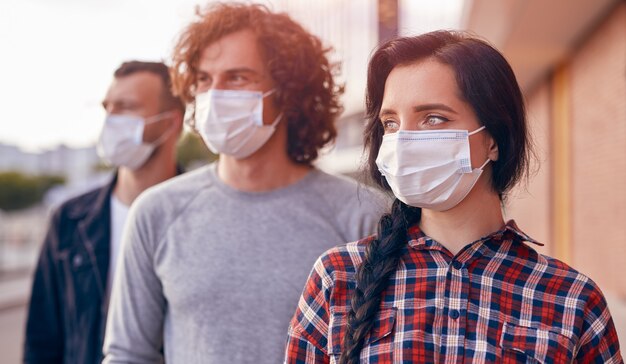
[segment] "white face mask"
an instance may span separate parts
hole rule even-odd
[[[469,136],[484,130],[484,126],[470,133],[465,130],[401,131],[384,135],[376,162],[379,169],[397,198],[408,205],[432,210],[443,211],[451,209],[463,200],[471,190],[479,178],[489,159],[479,168],[472,169],[471,164],[469,141]]]
[[[274,132],[276,124],[280,121],[281,113],[271,125],[263,125],[263,98],[271,94],[274,90],[263,93],[255,91],[225,90],[210,90],[195,97],[195,126],[210,150],[214,153],[221,153],[233,156],[238,159],[242,159],[251,155],[267,142]]]
[[[168,131],[164,133],[155,141],[151,143],[143,143],[143,135],[145,124],[157,122],[171,115],[172,111],[168,111],[145,119],[137,116],[108,114],[106,118],[104,125],[99,138],[97,149],[98,155],[108,163],[117,167],[123,166],[135,170],[144,165],[153,152],[156,147],[162,143],[173,130],[173,126]]]

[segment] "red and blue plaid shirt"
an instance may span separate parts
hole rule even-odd
[[[559,261],[539,254],[524,242],[537,243],[517,228],[512,220],[500,231],[470,244],[455,256],[439,243],[424,235],[416,225],[409,230],[409,241],[398,268],[383,296],[381,306],[361,353],[361,363],[623,363],[616,332],[604,297],[593,281]],[[366,245],[371,238],[331,249],[320,257],[313,268],[290,326],[286,355],[286,363],[337,363],[341,352],[350,300],[355,284],[355,270],[362,262]]]

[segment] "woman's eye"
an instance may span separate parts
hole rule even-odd
[[[382,120],[381,122],[383,126],[385,133],[394,132],[398,130],[399,128],[399,123],[392,119],[388,119],[386,120]]]
[[[429,125],[429,126],[433,126],[441,124],[448,121],[448,119],[444,117],[437,115],[428,115],[425,120],[425,123]]]

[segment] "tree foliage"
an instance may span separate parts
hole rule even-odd
[[[210,151],[208,149],[198,134],[190,132],[185,132],[182,137],[181,137],[177,146],[177,162],[187,170],[196,165],[205,164],[213,161],[218,157]]]
[[[0,209],[6,211],[14,211],[30,207],[41,202],[46,192],[53,186],[65,183],[65,177],[61,176],[48,175],[34,176],[27,175],[17,172],[0,172]]]

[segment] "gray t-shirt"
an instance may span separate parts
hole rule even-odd
[[[280,363],[284,356],[287,329],[310,270],[319,255],[333,246],[358,239],[373,233],[380,215],[387,210],[389,202],[381,195],[349,179],[332,176],[314,169],[298,182],[283,188],[261,193],[243,192],[229,187],[218,178],[214,164],[167,181],[146,191],[132,206],[124,238],[121,256],[112,294],[104,348],[106,357],[103,363],[155,363],[164,360],[169,364],[220,363]]]

